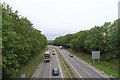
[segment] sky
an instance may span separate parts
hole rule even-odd
[[[53,40],[57,37],[67,35],[65,34],[70,34],[75,33],[82,30],[89,30],[89,29],[94,27],[95,26],[100,26],[104,24],[104,22],[112,22],[117,19],[118,19],[118,3],[120,0],[2,0],[2,2],[6,2],[8,4],[12,7],[13,11],[18,10],[19,14],[28,18],[33,24],[34,28],[38,29],[39,30],[46,36],[48,40]]]

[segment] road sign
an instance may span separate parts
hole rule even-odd
[[[26,74],[21,74],[21,78],[25,78],[26,76]]]
[[[100,59],[100,51],[92,51],[92,59]]]

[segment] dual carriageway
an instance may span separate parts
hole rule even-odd
[[[104,73],[103,75],[101,72],[101,71],[92,66],[81,60],[76,57],[77,56],[71,57],[68,55],[71,53],[63,49],[59,49],[59,47],[54,46],[50,46],[49,44],[48,48],[51,49],[52,47],[55,53],[55,55],[50,54],[50,62],[44,62],[44,60],[40,63],[38,69],[37,68],[34,74],[35,79],[36,78],[68,78],[70,77],[66,77],[65,72],[64,74],[64,70],[62,66],[63,66],[62,63],[59,58],[61,58],[57,55],[60,54],[61,54],[64,59],[69,65],[71,69],[76,77],[72,77],[75,78],[77,78],[81,80],[91,80],[89,79],[94,80],[109,80],[107,79],[111,77],[110,76]],[[59,75],[57,76],[53,76],[52,72],[52,68],[59,68]]]

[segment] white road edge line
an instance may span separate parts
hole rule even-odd
[[[70,64],[68,60],[64,57],[74,70],[79,76],[79,77],[83,79],[82,77],[74,67]],[[62,56],[63,56],[63,55],[62,54]]]
[[[92,75],[84,69],[81,69],[88,74],[88,75],[92,77]],[[82,67],[80,65],[75,63],[77,66]],[[74,60],[72,58],[71,60],[74,62]]]
[[[105,78],[108,78],[97,71],[95,70],[91,67],[90,67],[84,63],[80,60],[78,60],[80,59],[75,56],[76,59],[85,65],[89,68],[96,72],[97,73]],[[68,51],[64,50],[65,51],[67,52]],[[69,53],[70,53],[70,52],[69,51]]]
[[[85,65],[94,71],[99,74],[105,78],[107,78],[107,77],[101,74],[97,71],[95,70],[91,67],[90,67],[84,63],[82,62],[76,57],[77,61],[78,60]]]
[[[81,69],[85,72],[90,76],[93,77],[89,72],[84,69]],[[82,67],[78,64],[75,65],[79,65],[77,66]]]
[[[60,72],[63,79],[63,75],[61,69],[59,62],[57,55],[57,54],[56,52],[56,56],[59,68],[60,68]]]

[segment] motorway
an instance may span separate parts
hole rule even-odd
[[[57,55],[55,49],[52,49],[55,51],[55,55],[52,55],[52,52],[50,55],[50,62],[44,62],[44,60],[41,62],[38,68],[38,70],[37,68],[34,74],[36,79],[37,78],[63,78],[62,72],[59,60]],[[61,73],[57,76],[53,76],[52,72],[52,68],[59,68],[59,71]],[[50,48],[50,46],[47,47]]]
[[[90,78],[93,80],[100,80],[98,79],[103,80],[108,80],[106,79],[104,78],[109,78],[110,76],[106,74],[101,74],[101,71],[95,68],[81,60],[74,56],[73,58],[69,57],[69,54],[71,54],[67,51],[63,49],[59,49],[58,47],[54,46],[60,53],[69,65],[71,69],[76,77],[82,79],[82,80],[86,80],[85,78],[91,79]],[[35,74],[34,72],[35,78],[66,78],[63,72],[65,72],[61,69],[61,65],[60,63],[62,62],[60,62],[56,53],[55,49],[54,48],[55,53],[55,55],[53,55],[51,54],[50,62],[46,62],[42,61],[39,66],[37,70],[36,68]],[[53,76],[52,73],[52,68],[59,68],[60,72],[61,73],[57,76]],[[47,47],[50,48],[50,46]],[[100,79],[103,78],[105,79]]]
[[[92,78],[92,80],[96,78],[98,78],[96,80],[99,78],[109,78],[110,76],[106,74],[101,74],[101,71],[93,67],[82,61],[76,57],[74,56],[73,58],[69,57],[69,54],[71,54],[67,51],[63,49],[58,49],[60,48],[56,47],[57,49],[68,63],[73,71],[77,78],[80,78],[84,80],[86,78]]]

